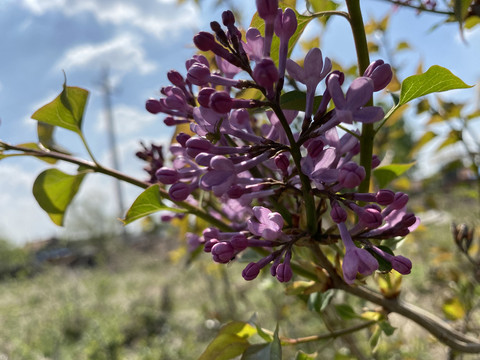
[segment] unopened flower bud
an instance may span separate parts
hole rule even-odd
[[[228,93],[223,91],[219,91],[221,92],[216,92],[211,95],[209,103],[209,107],[213,110],[218,113],[228,113],[232,108],[232,104],[233,102]]]
[[[242,272],[242,276],[245,280],[250,281],[255,279],[259,274],[260,270],[261,270],[259,265],[253,261],[246,266]]]
[[[247,248],[248,246],[248,241],[247,237],[243,234],[236,234],[238,235],[234,235],[230,240],[230,243],[236,251],[241,251]]]
[[[258,14],[262,19],[267,20],[271,19],[273,21],[275,18],[277,14],[278,6],[278,0],[256,0],[256,3]]]
[[[330,214],[330,215],[333,221],[338,224],[339,223],[345,222],[347,218],[347,213],[336,201],[332,203],[332,208]]]
[[[168,185],[176,183],[180,179],[177,171],[166,167],[161,167],[163,168],[158,169],[155,174],[157,180],[164,184]]]
[[[217,239],[210,239],[205,242],[204,248],[204,252],[211,252],[213,246],[219,243],[219,240]]]
[[[161,112],[163,108],[161,104],[158,100],[154,99],[150,99],[146,101],[146,110],[151,113],[154,114],[156,114]]]
[[[376,195],[376,201],[378,204],[383,206],[391,204],[394,200],[395,196],[395,194],[393,191],[386,189],[382,189],[378,191]]]
[[[338,177],[339,183],[343,186],[347,188],[354,188],[358,186],[362,182],[365,177],[366,173],[365,174],[365,169],[361,166],[352,161],[347,163],[340,169]]]
[[[197,98],[198,103],[202,106],[207,108],[209,107],[210,99],[211,95],[216,92],[216,90],[212,88],[208,87],[203,87],[199,92]]]
[[[209,51],[213,49],[216,45],[215,37],[210,33],[202,31],[195,35],[193,39],[195,45],[199,50],[204,51]]]
[[[199,63],[195,63],[189,69],[187,74],[187,78],[191,83],[195,85],[202,86],[208,83],[209,82],[211,73],[209,68],[203,64]]]
[[[278,169],[281,171],[284,176],[287,176],[288,174],[288,168],[290,164],[290,162],[288,158],[284,153],[281,153],[274,158],[274,162]]]
[[[188,184],[181,182],[177,182],[171,186],[168,192],[170,197],[173,201],[183,201],[187,199],[187,198],[190,194],[192,190],[190,186]]]
[[[177,71],[175,70],[171,70],[167,73],[167,77],[170,82],[174,85],[178,87],[181,87],[185,85],[185,81],[181,74]]]
[[[365,71],[363,76],[369,77],[373,80],[374,86],[374,90],[375,92],[383,89],[389,84],[393,77],[393,73],[389,64],[385,64],[383,60],[376,60],[369,65]]]
[[[212,246],[211,252],[213,256],[213,260],[216,262],[223,263],[227,263],[232,260],[233,257],[235,252],[233,246],[228,242],[220,242]]]
[[[400,255],[399,255],[392,257],[389,261],[391,262],[392,268],[399,272],[401,274],[405,275],[410,274],[412,267],[412,262],[407,258]]]
[[[181,132],[176,136],[176,138],[177,142],[183,147],[185,147],[187,140],[191,138],[191,136],[185,133]]]

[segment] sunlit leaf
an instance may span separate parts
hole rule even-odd
[[[127,212],[125,219],[122,220],[125,225],[130,223],[134,221],[162,210],[166,210],[176,212],[185,212],[181,209],[173,208],[169,207],[163,204],[162,199],[160,195],[159,189],[159,185],[157,184],[151,186],[139,195]]]
[[[396,49],[398,51],[409,49],[411,48],[408,42],[404,41],[402,41],[397,44]]]
[[[465,20],[464,27],[466,29],[471,29],[479,24],[480,24],[480,16],[478,16],[474,15],[476,16],[470,16]]]
[[[270,345],[270,343],[262,343],[260,344],[255,344],[251,345],[244,351],[242,355],[241,360],[268,360],[270,357],[271,350]]]
[[[198,360],[227,360],[232,359],[244,353],[250,346],[248,339],[256,333],[256,328],[248,323],[242,322],[234,321],[227,324],[220,329],[219,333],[216,337],[207,347]]]
[[[373,173],[374,176],[377,181],[380,188],[384,188],[389,183],[403,174],[412,167],[415,163],[406,164],[391,164],[376,168]]]
[[[447,319],[452,320],[457,320],[461,319],[465,317],[465,310],[464,306],[457,296],[452,298],[448,299],[443,303],[442,309]]]
[[[70,152],[55,142],[54,136],[55,126],[38,121],[37,125],[37,133],[39,142],[43,148],[57,152],[65,154],[70,154]]]
[[[451,73],[448,69],[435,65],[428,69],[425,73],[408,77],[402,83],[399,105],[402,105],[412,100],[428,94],[456,89],[468,88],[473,87],[466,84],[460,79]]]
[[[81,171],[76,175],[69,175],[57,169],[47,169],[40,174],[36,179],[33,186],[33,194],[39,205],[49,216],[56,225],[63,226],[64,222],[64,216],[67,209],[79,189],[84,177],[88,171]]]
[[[77,133],[81,133],[82,122],[84,111],[88,97],[88,91],[84,89],[76,87],[68,87],[65,82],[61,93],[51,102],[38,109],[31,117],[34,119],[53,126],[58,126]]]

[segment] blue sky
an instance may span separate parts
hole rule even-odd
[[[0,138],[11,143],[29,142],[36,138],[36,123],[29,118],[37,108],[52,100],[61,90],[64,70],[69,85],[83,87],[91,91],[84,123],[84,130],[90,146],[101,162],[110,164],[99,83],[103,68],[108,67],[115,87],[113,97],[114,111],[122,170],[132,175],[143,177],[142,164],[134,155],[140,140],[168,143],[171,131],[163,125],[162,118],[148,114],[144,109],[145,99],[158,96],[160,87],[167,84],[166,72],[172,68],[184,72],[184,61],[194,53],[191,37],[200,30],[209,30],[209,21],[218,20],[224,7],[214,7],[214,1],[206,1],[202,10],[187,1],[179,7],[174,0],[1,0],[0,5]],[[480,31],[467,35],[468,45],[462,43],[454,25],[449,25],[432,32],[430,28],[440,18],[424,15],[418,16],[411,10],[402,9],[393,15],[390,38],[392,44],[401,39],[411,42],[413,50],[399,57],[398,61],[405,65],[402,78],[412,72],[421,58],[426,67],[437,64],[447,67],[469,84],[479,83],[480,69],[477,64],[480,53]],[[65,231],[53,225],[36,203],[31,193],[31,188],[37,174],[48,167],[45,163],[32,159],[7,159],[0,162],[0,237],[21,243],[38,240]],[[77,214],[92,208],[114,221],[115,215],[113,180],[100,175],[87,177],[76,202]],[[335,19],[330,25],[321,47],[325,56],[340,59],[342,64],[350,64],[355,60],[349,28],[343,19]],[[379,0],[362,1],[365,17],[379,17],[392,10],[391,6]],[[87,157],[77,137],[60,130],[56,136],[58,141],[79,156]],[[123,186],[127,205],[138,195],[139,189]],[[253,13],[254,0],[240,2],[245,5],[244,26]],[[81,225],[68,218],[66,231],[72,233]],[[307,27],[305,38],[313,36],[318,27]],[[460,97],[472,96],[472,91],[453,94]],[[74,172],[74,167],[62,165],[63,171]]]

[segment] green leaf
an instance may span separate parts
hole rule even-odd
[[[279,328],[278,323],[277,323],[272,343],[270,345],[270,354],[269,359],[272,360],[282,360],[282,349],[281,344],[278,333],[279,332]]]
[[[306,93],[298,90],[295,90],[282,94],[280,98],[280,104],[283,110],[284,109],[301,111],[305,111],[306,107]],[[323,96],[315,96],[314,100],[313,109],[314,113],[319,106]]]
[[[376,326],[374,331],[369,340],[369,344],[372,349],[372,352],[375,352],[377,346],[382,332],[381,328],[378,326]]]
[[[472,0],[454,0],[454,9],[455,19],[459,22],[460,26],[461,30],[462,29],[464,20],[467,16],[470,5],[472,2]]]
[[[40,206],[49,216],[56,225],[63,226],[65,212],[79,189],[84,177],[88,171],[87,170],[81,171],[76,175],[69,175],[57,169],[47,169],[38,176],[35,181],[33,187],[33,195]]]
[[[456,89],[471,88],[472,86],[466,84],[460,79],[451,73],[448,69],[435,65],[428,69],[425,73],[408,77],[402,83],[399,106],[403,105],[412,100],[428,94]]]
[[[414,162],[407,164],[392,164],[383,166],[375,169],[373,173],[377,181],[380,188],[383,188],[392,181],[400,176],[412,167],[416,163]]]
[[[396,328],[391,325],[388,321],[384,320],[378,323],[378,324],[381,329],[386,336],[391,336],[395,332]]]
[[[327,307],[333,298],[333,297],[335,294],[335,289],[329,289],[323,293],[320,294],[320,306],[319,310],[322,311]]]
[[[324,11],[333,11],[337,9],[340,5],[333,1],[329,0],[309,0],[306,4],[310,4],[313,11],[313,12],[318,13]],[[332,16],[320,16],[322,17],[317,17],[320,22],[324,25],[326,25],[326,24],[331,17]]]
[[[361,317],[357,314],[355,312],[351,306],[347,304],[337,304],[339,305],[335,305],[335,309],[338,314],[342,319],[347,320],[348,320],[352,319]]]
[[[62,92],[51,102],[38,109],[32,116],[32,118],[39,121],[52,126],[58,126],[77,133],[81,134],[81,129],[84,111],[88,97],[89,92],[84,89],[76,87],[68,87],[64,81]]]
[[[295,360],[314,360],[317,358],[318,354],[319,353],[307,354],[300,350],[301,351],[298,351],[296,355]]]
[[[255,327],[245,322],[235,322],[235,321],[227,324],[221,328],[219,333],[215,339],[209,344],[198,360],[227,360],[232,359],[244,353],[250,346],[248,339],[256,333]]]
[[[288,48],[288,57],[289,57],[294,47],[298,41],[300,36],[303,32],[308,23],[316,17],[300,15],[294,8],[297,20],[297,28],[295,32],[289,41]],[[274,34],[272,41],[271,47],[270,56],[278,67],[280,41],[278,37]],[[253,17],[251,22],[250,27],[254,27],[258,29],[263,37],[265,34],[265,25],[264,21],[258,14],[258,12],[256,12]],[[280,4],[283,9],[284,5]]]
[[[55,130],[55,126],[38,121],[37,126],[37,133],[40,145],[47,149],[65,154],[69,154],[71,153],[58,144],[56,142],[53,135]]]
[[[185,210],[174,208],[169,207],[163,204],[159,189],[159,185],[155,184],[148,188],[138,196],[127,212],[125,219],[122,220],[125,225],[130,223],[141,218],[162,210],[166,210],[176,212],[184,212]]]

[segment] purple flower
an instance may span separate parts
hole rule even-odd
[[[261,35],[260,31],[256,28],[249,28],[246,33],[245,38],[246,36],[246,43],[242,42],[243,47],[248,56],[250,60],[257,62],[261,60],[263,57],[264,38]]]
[[[290,76],[296,80],[306,85],[307,89],[306,100],[305,118],[310,120],[313,110],[313,102],[316,88],[320,81],[324,79],[330,71],[332,67],[331,60],[327,57],[324,63],[321,50],[317,48],[313,48],[306,54],[304,61],[304,66],[303,68],[289,58],[287,61],[286,67]]]
[[[365,123],[371,123],[376,122],[382,119],[384,115],[383,109],[380,107],[372,106],[362,107],[372,98],[374,87],[373,80],[367,77],[360,77],[354,80],[347,91],[346,95],[344,95],[340,85],[340,75],[332,73],[327,79],[327,88],[332,98],[335,105],[335,114],[339,123],[341,122],[350,124],[354,121]]]
[[[338,180],[341,185],[346,188],[352,189],[360,185],[365,177],[365,170],[363,167],[352,161],[345,164],[340,168],[338,176]]]
[[[273,85],[277,82],[279,78],[279,74],[274,62],[269,58],[265,58],[258,62],[253,71],[253,77],[257,83],[259,85],[265,88],[267,92],[267,97],[272,98],[274,94],[273,93]]]
[[[221,155],[217,155],[212,158],[210,162],[210,166],[211,170],[209,171],[201,178],[200,185],[203,189],[207,190],[211,190],[216,196],[220,196],[227,192],[230,187],[234,182],[236,178],[236,175],[234,165],[231,160]]]
[[[254,217],[247,221],[247,225],[250,232],[255,235],[260,236],[267,240],[276,240],[281,236],[284,223],[282,216],[278,212],[273,212],[267,208],[260,206],[254,206],[253,209]]]
[[[290,8],[286,8],[284,13],[282,9],[278,9],[278,14],[275,20],[274,27],[275,34],[280,38],[279,59],[279,77],[283,78],[285,74],[285,70],[288,53],[288,44],[289,40],[293,35],[297,28],[297,23],[295,11]]]
[[[283,263],[278,264],[274,270],[276,278],[281,282],[286,282],[290,281],[293,275],[293,274],[290,263],[291,256],[292,254],[290,249],[286,254]]]
[[[232,260],[233,256],[234,258],[235,251],[234,247],[228,242],[223,241],[215,244],[211,249],[212,256],[214,261],[220,263],[227,263]]]
[[[377,247],[373,246],[372,249],[382,257],[386,260],[391,263],[393,269],[400,273],[401,274],[405,275],[410,274],[412,267],[412,262],[407,258],[403,256],[399,255],[395,256],[388,253],[384,251]]]
[[[346,250],[342,266],[345,283],[351,284],[355,281],[357,273],[364,275],[369,275],[379,268],[378,262],[367,250],[356,247],[346,227],[345,223],[339,223],[337,225]]]
[[[368,77],[372,79],[374,84],[374,91],[376,92],[385,88],[389,84],[392,79],[393,75],[390,65],[383,62],[383,60],[376,60],[370,64],[364,72],[363,76]]]

